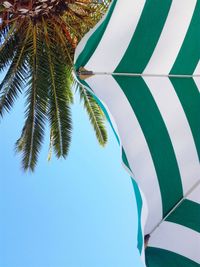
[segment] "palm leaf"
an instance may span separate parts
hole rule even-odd
[[[49,117],[51,131],[52,135],[53,145],[57,157],[66,156],[68,152],[71,138],[71,117],[69,105],[69,99],[66,91],[68,80],[66,74],[66,66],[63,64],[61,56],[59,53],[58,47],[55,43],[51,41],[51,34],[49,34],[47,26],[44,20],[43,24],[45,36],[46,51],[48,60],[48,66],[49,74],[50,88],[49,97],[50,101],[48,117]]]
[[[13,58],[15,53],[15,48],[17,44],[19,41],[16,34],[19,29],[20,25],[17,25],[17,23],[13,23],[13,25],[9,27],[6,27],[6,29],[0,31],[0,71],[3,71],[8,65]]]
[[[27,76],[27,65],[26,56],[27,40],[29,36],[30,30],[30,25],[29,28],[26,33],[26,35],[18,45],[17,50],[15,54],[11,64],[3,80],[0,85],[0,115],[3,116],[4,110],[9,111],[13,105],[13,104],[19,93],[21,93],[23,86],[24,88],[26,78]]]
[[[98,104],[94,98],[91,93],[81,86],[76,87],[78,88],[80,95],[81,100],[83,100],[84,104],[84,106],[86,109],[89,116],[89,118],[94,129],[95,133],[100,145],[105,146],[105,145],[107,142],[107,133],[105,129],[105,118]]]
[[[38,33],[39,31],[35,25],[33,25],[32,32],[32,50],[29,64],[30,64],[29,80],[29,84],[27,92],[27,98],[26,119],[22,134],[20,138],[16,144],[16,149],[23,154],[22,165],[23,165],[23,169],[28,170],[26,169],[34,170],[37,160],[39,151],[43,140],[44,134],[46,115],[47,111],[48,93],[48,86],[47,75],[48,75],[46,66],[47,64],[46,59],[43,55],[43,45],[42,41],[41,34]]]
[[[2,26],[0,33],[0,41],[1,47],[0,49],[2,49],[2,47],[6,46],[8,40],[10,39],[14,32],[16,32],[19,28],[17,22],[15,22],[13,23],[8,25],[4,24],[6,25]]]
[[[0,71],[4,71],[9,65],[13,59],[15,54],[15,48],[19,42],[17,35],[14,35],[8,40],[5,46],[3,44],[0,48]]]
[[[46,119],[48,119],[50,127],[50,143],[49,158],[53,149],[58,157],[65,157],[68,153],[71,137],[71,131],[72,127],[70,110],[70,106],[73,102],[73,93],[71,89],[73,81],[72,75],[74,51],[78,42],[87,31],[96,24],[96,23],[105,12],[107,0],[100,4],[91,0],[70,0],[65,5],[63,1],[56,0],[54,1],[45,1],[44,5],[39,1],[28,1],[8,0],[7,5],[0,3],[0,73],[6,69],[6,74],[0,85],[0,115],[3,116],[4,112],[10,110],[19,94],[24,90],[26,98],[25,123],[20,137],[16,144],[16,150],[22,153],[22,161],[23,169],[28,169],[33,170],[36,164],[43,139]],[[104,124],[104,117],[100,108],[91,94],[80,88],[80,93],[99,141],[103,145],[106,143],[107,137]]]
[[[54,23],[54,29],[57,36],[57,40],[61,41],[60,42],[61,47],[62,51],[62,55],[67,65],[69,64],[69,61],[72,67],[73,63],[73,51],[72,46],[71,48],[69,41],[69,37],[67,40],[66,37],[65,38],[66,34],[67,33],[63,32],[63,28],[65,28],[66,30],[67,25],[66,23],[62,21],[62,26],[61,23],[59,20],[56,20],[56,23]],[[72,39],[71,41],[73,42]]]

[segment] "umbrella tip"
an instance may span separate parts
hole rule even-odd
[[[94,75],[93,71],[89,71],[84,68],[85,67],[80,67],[78,71],[77,72],[77,76],[82,80],[87,80],[85,79],[89,78]]]

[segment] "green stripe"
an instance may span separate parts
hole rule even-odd
[[[136,200],[137,204],[138,218],[138,223],[137,240],[137,247],[141,255],[142,251],[144,242],[143,243],[144,238],[142,232],[142,227],[141,223],[142,215],[142,204],[143,206],[142,198],[140,192],[140,191],[136,182],[134,179],[131,179],[133,186]],[[122,149],[122,158],[123,162],[130,171],[132,172],[127,158],[123,146]]]
[[[103,22],[90,37],[87,42],[84,49],[83,50],[76,61],[75,65],[75,69],[78,70],[81,66],[85,66],[96,49],[101,40],[112,15],[114,9],[116,4],[117,0],[113,0],[113,1],[109,9],[105,19]]]
[[[200,58],[200,1],[197,1],[196,7],[189,27],[185,38],[182,46],[175,62],[172,68],[170,73],[173,74],[193,74],[198,62]]]
[[[159,39],[161,33],[169,11],[171,4],[172,0],[159,1],[161,0],[156,0],[152,1],[146,1],[143,11],[131,41],[124,56],[115,71],[118,72],[132,72],[141,73],[146,66],[152,54]]]
[[[175,62],[171,70],[170,74],[193,74],[198,63],[200,58],[200,1],[197,2],[193,16],[182,46]],[[185,113],[192,132],[192,133],[197,150],[199,158],[200,160],[200,95],[197,87],[193,79],[184,79],[170,78],[173,85],[181,103]]]
[[[181,179],[175,155],[170,138],[165,125],[158,108],[147,86],[142,78],[138,77],[126,77],[126,78],[117,76],[115,78],[121,88],[126,96],[141,126],[144,135],[148,144],[155,167],[161,192],[163,209],[163,216],[165,216],[178,201],[182,198],[183,194]],[[134,139],[134,132],[133,137]],[[144,166],[145,168],[145,161]]]
[[[137,240],[137,247],[140,253],[142,252],[143,244],[143,242],[144,238],[143,238],[141,222],[142,206],[143,205],[142,198],[140,192],[140,191],[137,184],[134,179],[131,179],[133,186],[135,194],[137,204],[138,218],[138,223]],[[131,169],[127,158],[123,146],[122,149],[122,159],[127,168],[131,171]]]
[[[197,203],[186,199],[183,202],[175,211],[166,218],[166,222],[167,221],[179,224],[189,228],[200,233],[200,204]]]
[[[147,267],[199,267],[199,264],[185,257],[167,250],[152,247],[148,247],[145,251],[146,257],[146,263]]]
[[[200,11],[200,1],[198,1],[189,27],[185,38],[182,46],[176,60],[170,73],[177,74],[193,74],[196,67],[199,61],[200,57]],[[184,79],[170,78],[171,81],[181,102],[183,108],[189,123],[193,136],[197,149],[199,158],[200,160],[200,99],[200,95],[197,87],[193,79]]]
[[[181,103],[187,118],[188,122],[190,126],[191,130],[194,140],[199,158],[200,161],[200,94],[196,85],[193,79],[184,79],[172,78],[170,79],[175,89],[177,95]],[[200,36],[199,34],[199,38],[200,40]]]
[[[142,198],[140,192],[140,191],[137,184],[134,179],[131,179],[133,186],[135,194],[137,205],[138,216],[138,220],[137,243],[137,247],[140,253],[142,252],[143,244],[143,242],[144,238],[143,238],[141,222],[142,206],[143,205]],[[131,169],[127,158],[123,146],[122,149],[122,159],[127,168],[131,171]]]
[[[128,160],[126,156],[126,154],[123,147],[122,148],[122,160],[125,165],[130,171],[131,173],[132,171],[129,164]]]
[[[140,192],[140,191],[136,182],[132,179],[131,178],[134,190],[137,203],[138,215],[138,233],[137,237],[138,243],[137,247],[140,253],[141,254],[143,246],[143,240],[144,240],[142,232],[141,222],[142,206],[143,202],[142,204],[142,198]]]

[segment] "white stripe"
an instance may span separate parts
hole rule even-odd
[[[147,203],[146,198],[141,189],[139,188],[142,199],[142,205],[141,220],[142,236],[146,235],[144,233],[145,226],[148,216],[148,207]],[[143,246],[141,256],[143,262],[145,263],[145,245],[143,242]]]
[[[144,236],[144,231],[147,218],[148,214],[148,209],[146,199],[143,193],[139,187],[138,185],[138,189],[139,188],[142,200],[142,204],[141,217],[140,221],[142,233],[143,238]],[[143,241],[143,245],[141,253],[140,252],[141,259],[144,265],[145,263],[145,246]],[[127,172],[128,172],[133,180],[134,180],[136,179],[132,178],[133,176],[133,175],[129,169],[123,161],[122,164],[122,165]],[[137,198],[136,201],[137,203]]]
[[[200,183],[195,190],[191,193],[190,194],[187,198],[188,199],[197,203],[200,204]]]
[[[106,110],[110,119],[110,120],[112,124],[112,126],[119,140],[120,143],[120,139],[117,126],[113,117],[109,110],[110,109],[106,106],[104,106],[103,102],[102,104]]]
[[[126,97],[121,89],[115,80],[110,76],[94,76],[87,79],[87,82],[94,91],[98,98],[109,108],[110,112],[115,120],[121,140],[124,149],[129,162],[130,166],[134,173],[134,177],[138,183],[144,194],[147,200],[149,212],[152,216],[148,216],[145,234],[150,232],[162,219],[162,203],[159,185],[155,169],[150,152],[141,128],[135,115]]]
[[[108,14],[108,10],[101,19],[95,26],[95,27],[91,29],[88,33],[86,33],[79,43],[77,47],[76,48],[74,57],[74,61],[76,64],[76,61],[81,53],[85,47],[87,43],[87,42],[91,36],[100,26],[105,20]],[[111,4],[109,8],[110,10],[111,6]]]
[[[149,242],[149,247],[155,247],[168,250],[181,255],[190,259],[198,263],[200,263],[200,235],[198,232],[194,231],[189,228],[170,222],[163,222],[160,226],[151,236]]]
[[[148,78],[150,77],[144,79],[152,94],[161,114],[164,121],[169,134],[173,146],[177,161],[181,177],[184,195],[186,195],[193,185],[197,182],[200,177],[200,167],[196,148],[190,127],[183,109],[181,104],[176,94],[172,84],[168,78]]]
[[[183,42],[189,26],[196,4],[196,0],[173,0],[167,19],[160,37],[155,49],[147,66],[144,71],[144,73],[163,73],[168,74],[170,71],[172,66],[175,61]]]
[[[200,59],[194,72],[195,76],[196,75],[200,74]],[[200,93],[200,77],[196,78],[198,77],[194,78],[196,84],[199,91]]]
[[[113,71],[117,66],[121,60],[130,42],[136,27],[142,11],[145,1],[143,0],[122,0],[117,2],[114,12],[112,16],[104,34],[95,52],[85,67],[86,69],[94,71]]]

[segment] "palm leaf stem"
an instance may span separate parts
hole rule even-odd
[[[59,18],[54,17],[55,23],[56,21],[61,28],[63,32],[64,32],[67,39],[74,49],[77,47],[75,45],[74,47],[74,42],[72,38],[69,29],[68,31],[68,26],[64,23],[65,22],[58,19]]]
[[[32,124],[30,128],[31,131],[30,136],[30,145],[29,149],[30,151],[28,155],[28,160],[27,169],[29,165],[30,166],[31,166],[33,150],[34,135],[35,125],[35,117],[36,93],[36,82],[37,76],[36,78],[37,72],[37,34],[37,30],[36,26],[33,26],[33,67],[32,82],[32,86],[31,95],[32,93],[31,100],[31,105],[32,107],[30,117],[32,118],[31,123]]]

